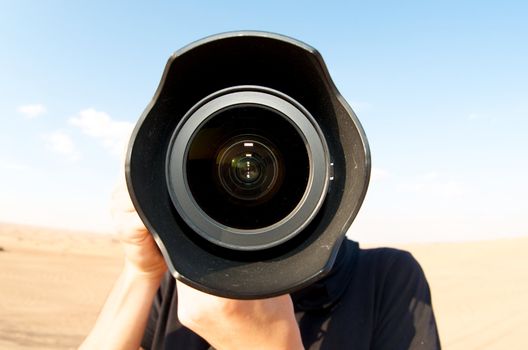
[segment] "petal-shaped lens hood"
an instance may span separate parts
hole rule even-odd
[[[367,190],[370,174],[370,155],[367,141],[357,117],[337,90],[319,53],[310,46],[285,36],[263,32],[231,32],[208,37],[184,47],[169,58],[158,89],[137,124],[130,141],[126,162],[126,178],[132,200],[141,218],[156,240],[173,275],[180,280],[200,290],[220,296],[243,299],[267,297],[292,292],[317,280],[330,270],[346,233],[361,205]],[[221,123],[223,117],[254,124],[253,131],[231,138],[232,145],[224,146],[219,140],[230,132],[218,127],[230,128],[237,123]],[[207,152],[217,154],[210,163],[212,177],[220,177],[219,183],[196,182],[196,176],[207,170],[190,164]],[[234,154],[235,146],[259,148],[265,156],[256,157],[250,152],[232,160],[233,168],[221,165],[224,156]],[[215,209],[216,187],[233,192],[226,205]],[[259,172],[266,173],[261,182],[266,187],[262,195],[256,195]],[[272,130],[270,142],[258,135],[260,126]],[[300,150],[297,157],[294,139],[287,140],[288,133],[296,133]],[[238,220],[230,208],[244,207]],[[266,203],[252,206],[250,198],[257,198]],[[210,146],[193,147],[193,142],[204,141]],[[291,146],[284,156],[273,154]],[[293,198],[295,203],[290,206],[283,204]],[[248,174],[246,182],[239,174]],[[286,213],[274,216],[274,210]],[[260,216],[265,224],[258,226]]]

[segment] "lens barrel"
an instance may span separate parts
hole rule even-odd
[[[367,190],[370,176],[370,154],[367,140],[358,118],[337,89],[319,52],[305,43],[289,37],[269,32],[239,31],[219,34],[196,41],[178,50],[169,58],[155,94],[140,118],[131,136],[125,164],[127,185],[133,204],[145,225],[156,241],[172,275],[179,280],[204,292],[228,298],[245,299],[265,298],[294,292],[317,281],[329,272],[336,259],[341,243],[360,208]]]
[[[237,86],[217,92],[205,98],[192,107],[174,131],[167,156],[167,180],[172,201],[179,214],[201,236],[214,244],[227,248],[245,251],[267,249],[285,242],[292,238],[306,226],[316,214],[324,200],[329,180],[329,156],[327,144],[321,130],[309,112],[293,99],[273,89],[255,86]]]

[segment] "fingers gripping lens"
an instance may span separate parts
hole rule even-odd
[[[310,223],[324,201],[328,185],[329,171],[328,149],[321,130],[309,112],[289,97],[269,88],[250,86],[242,86],[222,90],[207,97],[195,105],[184,117],[176,129],[170,142],[166,162],[166,175],[169,194],[178,213],[195,232],[211,242],[223,247],[240,250],[257,250],[273,247],[293,237]]]

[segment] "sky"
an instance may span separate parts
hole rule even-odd
[[[314,46],[323,56],[336,85],[358,116],[368,137],[372,155],[372,178],[365,202],[347,235],[363,242],[426,242],[492,239],[528,234],[528,3],[523,1],[270,1],[262,2],[238,1],[0,1],[0,221],[104,232],[114,230],[109,211],[111,191],[123,172],[121,156],[130,131],[153,96],[169,55],[186,44],[211,34],[235,30],[263,30],[288,35]]]

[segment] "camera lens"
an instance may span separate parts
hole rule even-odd
[[[209,216],[221,224],[238,229],[255,229],[272,225],[287,216],[301,200],[308,184],[309,172],[309,160],[304,140],[294,126],[282,115],[276,111],[261,106],[239,105],[219,111],[199,128],[190,142],[187,160],[187,177],[190,191],[200,208]]]
[[[278,180],[279,170],[283,165],[279,163],[276,154],[279,154],[274,148],[269,140],[258,137],[258,135],[244,135],[234,138],[228,141],[225,146],[221,148],[218,154],[216,165],[218,172],[218,178],[224,189],[230,194],[237,199],[249,201],[258,199],[270,194]]]
[[[327,146],[321,131],[312,116],[293,99],[275,90],[253,86],[240,86],[218,91],[205,98],[190,109],[177,127],[170,142],[167,156],[166,176],[168,192],[177,211],[194,232],[213,243],[224,247],[241,250],[255,250],[273,247],[293,237],[309,223],[320,208],[325,197],[329,179],[329,163]]]
[[[240,159],[233,159],[232,162],[233,166],[232,167],[236,171],[235,176],[236,174],[237,179],[245,184],[250,184],[254,182],[260,178],[261,168],[261,162],[251,154],[247,156]]]

